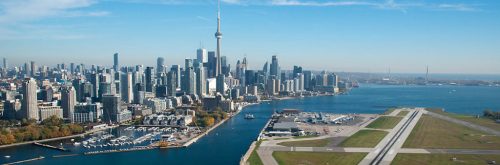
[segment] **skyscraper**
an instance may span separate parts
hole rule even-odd
[[[267,61],[266,62],[263,67],[263,70],[262,71],[264,72],[265,76],[267,76],[269,65]]]
[[[208,55],[207,50],[203,48],[199,48],[198,50],[197,48],[197,60],[201,62],[203,64],[207,63],[208,61]]]
[[[8,63],[6,58],[3,58],[3,68],[6,69],[8,68]]]
[[[191,59],[185,59],[185,63],[184,80],[183,79],[184,84],[181,87],[185,93],[186,92],[188,94],[195,94],[196,92],[196,74],[193,65],[193,60]]]
[[[311,71],[303,71],[304,79],[304,89],[308,90],[312,90],[312,88],[314,85],[315,84],[311,84],[311,82],[313,75]]]
[[[245,80],[246,78],[247,65],[247,61],[246,57],[245,57],[242,62],[238,61],[237,65],[236,68],[237,66],[236,72],[236,76],[240,81],[241,86],[246,86],[247,81]]]
[[[203,66],[201,62],[197,62],[199,63],[195,69],[196,75],[196,94],[201,97],[202,96],[206,94],[206,68],[204,67]]]
[[[23,118],[39,120],[39,115],[37,103],[37,85],[35,80],[31,78],[26,78],[23,83],[22,88],[23,99],[22,102],[22,110]]]
[[[85,100],[84,99],[83,90],[83,85],[84,81],[83,80],[78,78],[79,79],[74,79],[72,82],[72,87],[73,85],[75,92],[76,90],[76,100],[81,101]]]
[[[254,85],[256,82],[256,74],[254,70],[249,70],[245,71],[245,76],[244,74],[245,80],[244,78],[245,82],[245,85]]]
[[[29,71],[31,71],[30,75],[33,77],[35,77],[37,72],[37,67],[35,62],[33,61],[31,61],[31,65],[29,66],[31,66],[31,70]]]
[[[163,73],[165,72],[165,61],[163,57],[158,57],[157,60],[157,76],[159,76]]]
[[[26,77],[31,77],[31,74],[30,76],[31,72],[31,70],[30,72],[31,68],[28,63],[25,63],[24,66],[24,73]]]
[[[176,88],[182,87],[181,86],[181,73],[180,66],[178,65],[172,65],[171,70],[171,72],[174,72],[172,73],[176,75],[172,78],[176,78],[175,79],[176,83],[175,81]]]
[[[225,93],[225,76],[223,74],[219,74],[221,75],[217,76],[216,81],[216,92],[221,94],[224,95]]]
[[[103,107],[103,121],[106,122],[116,122],[117,120],[117,115],[120,113],[121,107],[120,97],[117,95],[103,95],[102,99]]]
[[[221,74],[226,75],[228,76],[231,71],[230,65],[227,62],[227,57],[225,56],[221,56],[220,60],[221,62]]]
[[[303,73],[302,68],[303,67],[298,66],[294,66],[293,73],[293,78],[296,78],[299,73]]]
[[[127,103],[132,103],[133,97],[133,90],[132,73],[130,72],[125,72],[127,73],[123,73],[123,74],[121,77],[122,86],[121,87],[121,96],[124,102],[125,101]]]
[[[333,74],[329,74],[327,77],[328,81],[327,79],[327,85],[330,86],[338,87],[338,76],[336,74],[332,73]]]
[[[93,90],[92,88],[93,93],[93,97],[94,99],[99,98],[100,94],[99,96],[99,85],[100,83],[99,78],[99,74],[95,73],[91,73],[93,74],[90,74],[90,78],[89,80],[92,85],[93,85]]]
[[[272,78],[267,82],[267,84],[266,91],[268,95],[272,95],[271,96],[275,94],[276,90],[276,79]]]
[[[114,63],[113,68],[116,73],[119,69],[119,64],[118,55],[120,54],[116,53],[114,55]]]
[[[70,120],[72,122],[74,122],[74,110],[76,102],[77,102],[76,97],[75,88],[72,86],[67,86],[62,89],[61,94],[62,99],[61,102],[61,106],[63,110],[63,118]]]
[[[143,102],[145,97],[144,88],[145,88],[143,84],[141,83],[136,83],[134,89],[134,95],[133,93],[134,100],[134,104],[142,104],[145,102]]]
[[[213,51],[209,51],[208,54],[208,61],[207,65],[208,75],[209,78],[215,78],[216,67],[216,63],[217,59],[215,55],[215,52]]]
[[[167,75],[167,92],[169,96],[176,96],[176,90],[177,86],[176,88],[177,80],[176,75],[177,75],[174,71],[170,71]]]
[[[270,66],[270,74],[271,76],[275,76],[277,78],[275,79],[280,79],[281,73],[280,68],[277,57],[278,56],[274,55],[272,57],[272,62]]]
[[[70,72],[72,75],[75,71],[75,64],[74,63],[70,63]]]
[[[154,91],[155,79],[155,74],[154,67],[146,67],[145,75],[146,83],[145,81],[146,88],[146,92],[152,92]]]

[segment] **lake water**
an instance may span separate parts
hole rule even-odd
[[[280,110],[284,108],[292,108],[307,111],[338,113],[381,113],[387,108],[396,106],[441,107],[451,112],[466,114],[481,114],[484,109],[500,110],[500,87],[473,87],[451,86],[390,86],[362,84],[361,88],[354,89],[347,95],[315,97],[309,97],[298,99],[275,101],[247,107],[243,112],[228,121],[189,147],[185,148],[162,150],[154,150],[106,154],[87,156],[82,155],[78,156],[58,158],[51,158],[56,155],[84,152],[82,149],[76,148],[69,153],[44,148],[31,145],[26,145],[12,148],[0,149],[0,163],[3,163],[32,158],[45,155],[45,159],[28,163],[26,164],[70,164],[74,165],[101,164],[215,164],[238,164],[241,157],[246,151],[251,143],[256,137],[274,110]],[[244,120],[244,113],[252,113],[256,118],[252,120]],[[2,156],[11,155],[8,159]]]

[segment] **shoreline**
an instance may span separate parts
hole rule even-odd
[[[0,149],[14,147],[18,146],[27,145],[35,143],[41,143],[55,141],[84,136],[90,134],[101,131],[116,128],[120,126],[121,125],[114,125],[105,128],[93,130],[88,131],[83,133],[72,135],[62,137],[58,137],[54,138],[37,140],[22,142],[4,145],[0,145]],[[229,119],[230,119],[240,113],[246,107],[252,105],[261,104],[259,103],[249,103],[247,104],[241,105],[241,110],[239,110],[225,119],[213,126],[208,130],[194,138],[188,141],[182,145],[173,147],[171,148],[186,147],[191,144],[189,144],[186,146],[184,145],[196,138],[196,140],[201,138],[200,135],[204,135],[209,133],[211,131],[216,128]]]
[[[3,145],[0,146],[0,149],[25,145],[36,143],[41,143],[54,141],[67,139],[72,138],[80,137],[83,136],[97,132],[101,131],[115,128],[119,126],[120,125],[114,125],[112,126],[100,129],[92,130],[82,133],[74,135],[59,137],[47,139],[38,140],[23,142],[15,143],[11,144]]]
[[[272,120],[273,119],[272,116],[271,116],[259,133],[259,134],[256,140],[252,141],[251,145],[249,147],[243,156],[241,157],[239,165],[246,165],[252,153],[255,149],[258,141],[260,141],[263,133]]]
[[[243,111],[245,107],[252,105],[260,104],[258,103],[249,103],[241,106],[241,110],[237,110],[234,114],[232,114],[227,118],[216,124],[210,128],[206,131],[191,139],[186,142],[181,146],[173,147],[172,148],[184,147],[188,147],[194,143],[195,143],[200,139],[202,138],[213,130],[217,128],[228,120],[236,116],[241,112]]]

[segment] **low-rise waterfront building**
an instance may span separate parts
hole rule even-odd
[[[38,106],[39,114],[39,121],[42,121],[46,119],[52,117],[50,116],[55,116],[62,119],[63,117],[63,111],[61,107],[59,106]]]
[[[102,109],[100,104],[96,103],[97,104],[80,103],[80,104],[75,105],[74,118],[74,122],[77,123],[89,123],[98,122],[102,114]]]

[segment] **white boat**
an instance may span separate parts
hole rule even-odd
[[[245,117],[243,118],[248,119],[254,119],[255,118],[253,114],[245,114]]]
[[[3,157],[7,158],[10,158],[12,156],[7,155]]]
[[[74,146],[78,146],[82,144],[79,142],[74,142]]]

